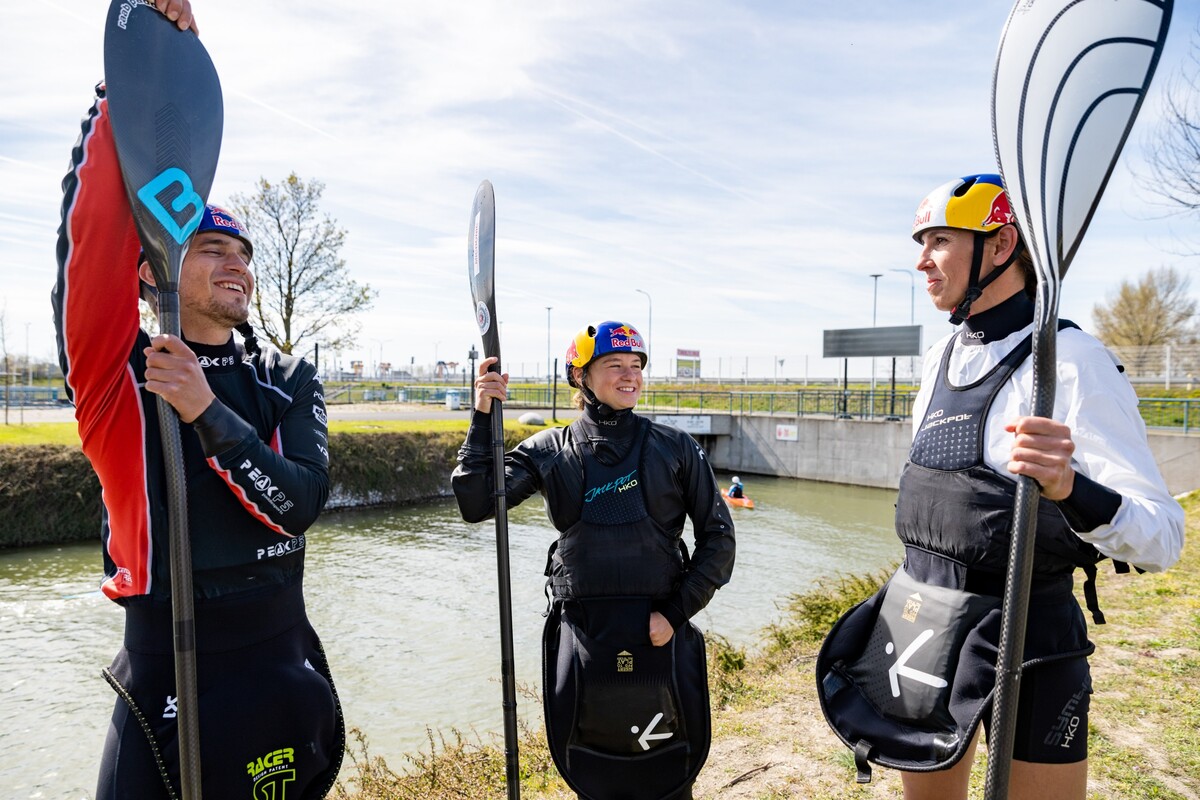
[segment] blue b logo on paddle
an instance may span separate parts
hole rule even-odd
[[[178,244],[182,245],[198,226],[202,218],[204,210],[204,201],[195,191],[191,180],[187,173],[176,167],[170,167],[162,172],[137,191],[137,197]],[[169,211],[158,196],[174,185],[179,185],[179,193],[170,203],[171,207]],[[189,208],[193,209],[181,226],[177,221],[177,216]]]

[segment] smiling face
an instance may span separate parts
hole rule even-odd
[[[250,299],[254,290],[254,277],[249,267],[250,253],[245,243],[238,238],[217,232],[201,232],[194,237],[183,261],[179,284],[181,329],[189,340],[209,344],[224,344],[233,328],[248,320]],[[154,283],[148,264],[144,261],[139,272],[143,280]]]
[[[642,363],[641,356],[635,353],[611,353],[595,360],[588,367],[585,379],[586,384],[600,401],[616,410],[631,409],[637,405],[643,385]]]

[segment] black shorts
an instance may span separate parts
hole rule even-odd
[[[275,593],[240,601],[196,603],[196,629],[201,773],[204,797],[227,798],[275,797],[302,800],[324,797],[336,777],[344,747],[344,723],[322,647],[306,616],[299,584]],[[125,644],[110,667],[110,681],[119,692],[103,754],[97,791],[97,800],[156,800],[169,797],[164,780],[179,786],[179,759],[176,720],[174,660],[171,648],[170,604],[137,603],[126,606]]]
[[[1075,763],[1087,759],[1088,715],[1092,690],[1089,667],[1086,657],[1072,657],[1036,666],[1021,676],[1013,754],[1014,759],[1032,763],[1059,764]],[[990,710],[984,719],[985,730],[990,733],[991,715]]]

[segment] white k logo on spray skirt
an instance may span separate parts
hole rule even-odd
[[[650,749],[649,741],[665,739],[671,738],[673,734],[669,732],[668,733],[654,734],[652,732],[664,715],[663,712],[659,712],[653,718],[645,730],[638,739],[638,743],[645,752]],[[636,735],[639,731],[638,726],[632,726],[630,731]]]
[[[927,685],[937,688],[943,688],[947,686],[947,681],[934,675],[907,666],[907,662],[911,659],[920,648],[934,636],[934,629],[927,629],[920,634],[900,655],[894,665],[888,669],[888,673],[893,697],[900,697],[899,677],[903,676]],[[885,652],[890,655],[895,649],[893,642],[888,642],[885,648]]]

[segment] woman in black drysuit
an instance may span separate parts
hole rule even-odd
[[[632,326],[610,321],[585,328],[574,337],[567,352],[567,377],[583,415],[567,427],[540,431],[505,457],[507,499],[512,507],[540,491],[559,537],[550,549],[547,570],[553,600],[544,633],[543,682],[547,735],[555,762],[568,784],[585,800],[691,798],[691,786],[708,753],[710,726],[703,638],[688,620],[708,603],[716,589],[728,582],[734,562],[733,525],[704,452],[688,434],[632,414],[640,395],[647,356],[642,337]],[[478,368],[475,412],[451,482],[464,519],[474,523],[489,518],[494,510],[489,414],[493,400],[506,400],[507,375],[486,371],[495,359],[485,359]],[[696,546],[690,558],[681,537],[686,516],[692,520]]]

